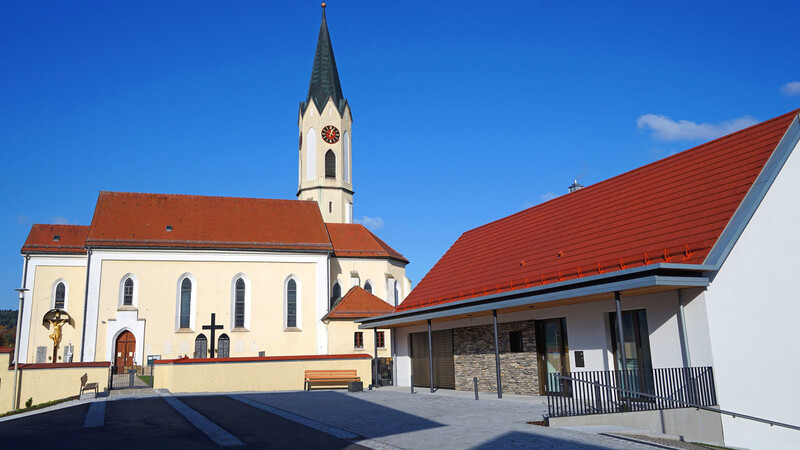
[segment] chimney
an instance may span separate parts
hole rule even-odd
[[[583,188],[584,186],[578,183],[577,180],[574,180],[573,184],[569,186],[569,193],[572,193],[579,190]]]

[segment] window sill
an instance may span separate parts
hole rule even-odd
[[[192,329],[188,328],[180,328],[175,331],[177,333],[194,333],[194,331]]]
[[[302,330],[300,328],[296,327],[285,327],[284,330],[284,332],[301,332]]]
[[[354,348],[354,351],[363,352],[366,350],[363,348]]]
[[[248,329],[244,327],[236,327],[232,329],[231,328],[230,332],[249,332],[249,329]]]
[[[117,308],[117,311],[136,311],[138,308],[136,306],[132,305],[122,305]]]

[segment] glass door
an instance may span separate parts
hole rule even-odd
[[[539,364],[540,384],[540,394],[557,393],[564,395],[569,395],[569,383],[553,378],[551,374],[563,374],[568,372],[568,350],[565,318],[554,318],[535,322],[537,348]]]
[[[624,362],[619,344],[616,313],[610,313],[610,321],[613,351],[615,355],[615,369],[621,371],[619,384],[626,389],[645,393],[652,394],[654,385],[652,364],[649,343],[649,339],[646,315],[646,311],[642,310],[626,311],[622,312],[622,322],[625,356]],[[627,393],[623,398],[636,398],[634,394]]]

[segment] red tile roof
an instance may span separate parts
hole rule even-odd
[[[456,241],[396,310],[401,311],[499,292],[508,291],[660,262],[702,264],[800,109],[566,195],[557,198],[466,232]]]
[[[49,253],[72,254],[86,254],[85,245],[89,226],[70,225],[34,224],[21,250],[22,253]]]
[[[112,192],[100,192],[97,204],[87,239],[87,244],[95,247],[200,248],[304,250],[330,251],[332,247],[318,205],[313,202],[268,199]]]
[[[325,319],[352,319],[379,316],[390,313],[394,310],[394,307],[358,286],[353,286],[346,294],[334,307],[326,316]]]
[[[326,224],[330,238],[334,248],[334,254],[338,257],[366,257],[389,258],[397,260],[405,264],[409,262],[402,255],[393,249],[361,224],[341,224],[330,223]]]

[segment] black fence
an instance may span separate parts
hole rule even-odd
[[[647,370],[603,371],[590,371],[559,374],[548,374],[547,395],[549,417],[559,417],[637,411],[672,409],[696,406],[713,406],[717,403],[712,367],[689,367],[687,368],[666,368]]]

